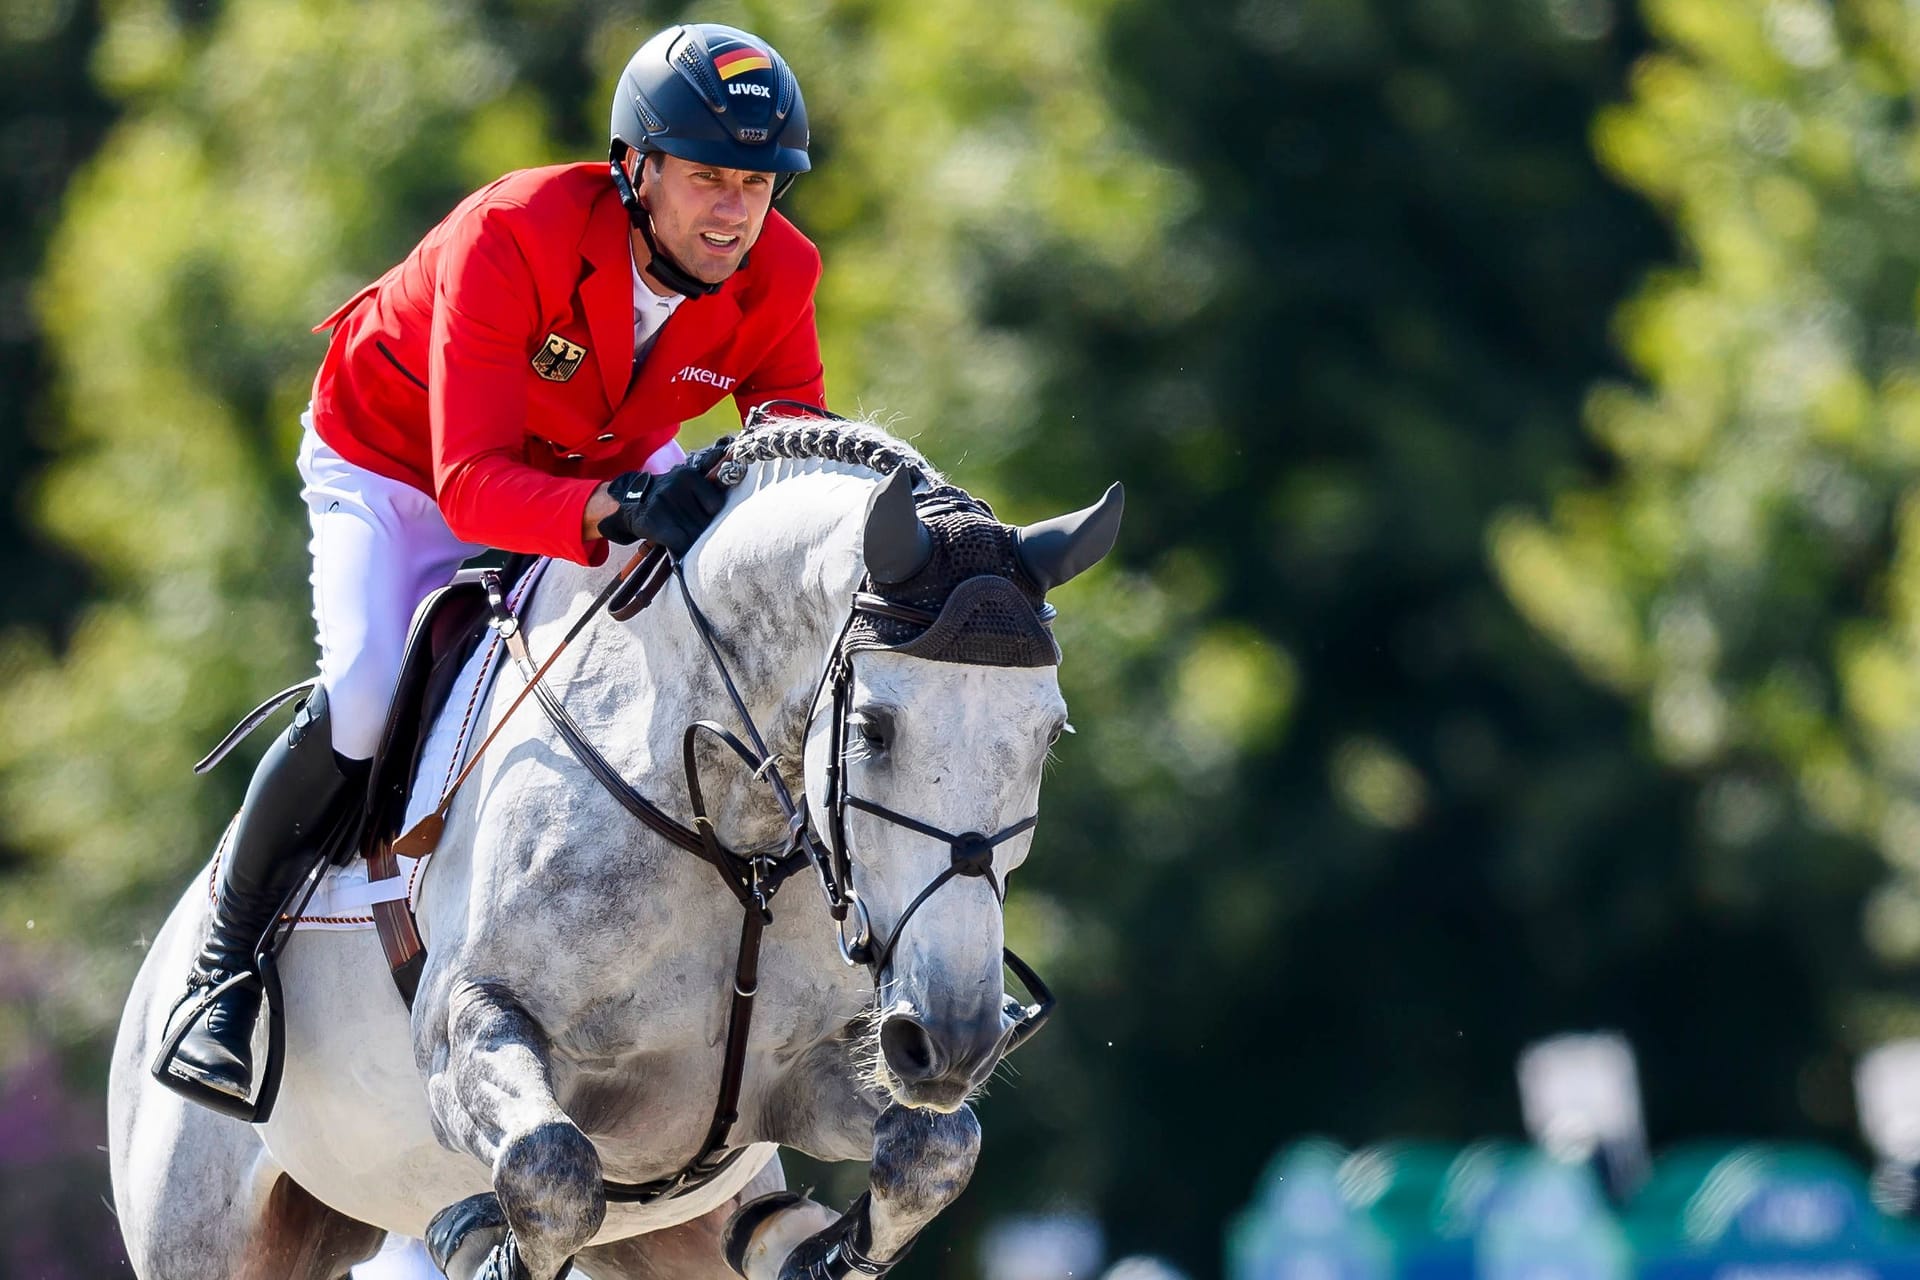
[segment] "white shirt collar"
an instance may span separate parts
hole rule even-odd
[[[676,292],[663,296],[654,292],[643,278],[638,264],[632,257],[630,241],[630,261],[632,265],[634,313],[635,353],[636,362],[643,359],[666,322],[686,297]]]

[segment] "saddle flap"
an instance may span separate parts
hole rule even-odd
[[[450,584],[427,595],[414,614],[378,751],[374,758],[367,797],[368,843],[377,845],[391,839],[404,823],[409,790],[429,728],[443,708],[460,670],[488,633],[487,597],[480,570],[461,570]],[[532,556],[515,555],[497,572],[506,591],[537,561]]]

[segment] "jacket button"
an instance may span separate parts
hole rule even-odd
[[[584,459],[585,454],[577,452],[571,452],[565,455],[565,460],[570,461],[576,461]]]
[[[607,432],[597,436],[596,440],[603,443],[611,441],[616,438],[615,433],[611,432]]]

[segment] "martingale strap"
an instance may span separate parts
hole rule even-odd
[[[612,1202],[649,1203],[680,1195],[706,1184],[732,1166],[746,1149],[727,1146],[732,1127],[737,1123],[755,998],[759,988],[759,959],[764,928],[772,919],[770,901],[780,885],[810,862],[805,852],[789,849],[779,856],[744,857],[722,846],[707,811],[696,763],[696,740],[703,734],[716,738],[758,776],[772,776],[772,758],[754,750],[727,729],[709,720],[692,723],[683,733],[683,756],[694,828],[678,822],[627,782],[589,739],[543,678],[553,659],[536,667],[522,628],[496,589],[488,591],[495,626],[551,725],[583,765],[627,811],[662,838],[712,865],[743,907],[721,1080],[713,1118],[698,1154],[677,1173],[639,1185],[603,1180],[603,1194]],[[632,576],[645,584],[639,608],[652,601],[669,573],[653,574],[644,570]]]
[[[489,734],[473,752],[461,772],[444,791],[435,810],[392,843],[399,854],[422,859],[438,846],[454,797],[510,719],[540,683],[547,671],[593,618],[635,578],[644,578],[649,570],[649,556],[666,553],[645,543],[593,600],[538,670],[529,672],[528,682]],[[495,629],[510,644],[519,630],[519,621],[505,606],[498,575],[488,572],[482,576]]]
[[[443,793],[434,811],[399,836],[379,835],[371,839],[365,853],[370,884],[398,877],[400,855],[420,860],[435,851],[443,834],[453,799],[485,753],[546,673],[543,666],[530,680]],[[409,1009],[413,1005],[427,952],[411,907],[403,898],[376,902],[372,909],[378,936],[396,986]],[[656,550],[643,543],[571,628],[546,663],[550,666],[602,607],[634,578],[644,578],[648,555]],[[494,629],[511,643],[520,626],[505,602],[498,574],[488,570],[482,577]]]
[[[677,847],[705,858],[707,847],[700,834],[675,820],[625,781],[614,766],[591,744],[584,732],[545,682],[538,677],[545,673],[535,669],[522,631],[516,628],[507,638],[508,651],[529,681],[542,711],[573,753],[596,779],[641,823]]]

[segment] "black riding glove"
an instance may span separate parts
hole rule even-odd
[[[634,470],[609,481],[609,493],[620,505],[618,510],[599,521],[599,533],[615,542],[626,544],[644,539],[665,548],[677,559],[683,556],[725,504],[726,492],[705,475],[725,447],[725,440],[690,457],[688,461],[660,475]]]
[[[710,444],[690,454],[686,460],[684,465],[705,475],[720,461],[736,438],[732,435],[723,435]]]

